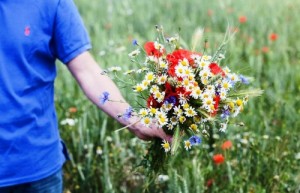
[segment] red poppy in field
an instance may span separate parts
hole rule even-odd
[[[165,49],[159,50],[161,49],[156,49],[154,43],[155,42],[146,42],[144,46],[144,48],[148,56],[151,56],[160,57],[165,53]]]
[[[274,33],[270,33],[272,34],[269,34],[269,39],[272,41],[276,41],[278,38],[278,34]]]
[[[224,142],[221,147],[223,150],[230,149],[232,146],[232,142],[229,140],[228,140]]]
[[[213,156],[213,159],[214,163],[218,165],[218,164],[222,164],[225,160],[225,157],[221,154],[217,154]]]
[[[239,18],[239,22],[242,23],[246,23],[247,21],[247,17],[245,16],[240,16]]]
[[[219,67],[217,63],[211,63],[209,66],[211,72],[215,75],[220,74],[224,77],[225,76],[225,72],[223,71],[221,67]]]
[[[210,8],[207,12],[208,16],[210,16],[210,18],[213,14],[213,12]]]
[[[264,54],[268,53],[269,51],[269,47],[265,46],[263,47],[261,48],[263,49],[261,49]]]
[[[213,185],[214,181],[214,179],[212,178],[208,180],[207,179],[206,186],[207,187],[211,187]]]
[[[76,113],[77,112],[77,108],[75,107],[70,107],[69,110],[70,113]]]

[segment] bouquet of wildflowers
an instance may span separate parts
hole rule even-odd
[[[158,37],[155,41],[146,42],[142,47],[136,40],[132,43],[138,48],[128,55],[136,68],[125,72],[127,77],[127,82],[130,81],[133,90],[142,100],[136,108],[130,109],[131,114],[135,114],[140,117],[140,121],[146,126],[150,126],[153,122],[167,133],[173,135],[173,139],[172,144],[164,140],[157,139],[149,149],[145,161],[145,165],[157,170],[162,167],[164,161],[168,154],[175,154],[180,147],[188,151],[201,143],[203,137],[209,137],[212,129],[216,129],[220,132],[225,132],[230,119],[237,116],[244,109],[249,97],[262,94],[260,90],[245,90],[251,79],[248,77],[233,72],[227,67],[221,67],[221,62],[224,57],[224,50],[222,45],[213,55],[207,55],[204,50],[200,52],[193,51],[181,48],[179,41],[179,36],[169,37],[165,36],[161,27],[157,27]],[[120,68],[111,68],[110,71],[116,71]]]

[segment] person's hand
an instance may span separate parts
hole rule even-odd
[[[169,142],[173,141],[172,140],[172,136],[165,133],[162,128],[159,128],[154,125],[156,124],[153,124],[149,127],[147,127],[142,124],[138,122],[139,123],[134,124],[128,128],[128,129],[132,132],[139,138],[143,140],[152,140],[155,138],[160,138]]]

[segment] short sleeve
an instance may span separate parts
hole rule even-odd
[[[82,19],[79,13],[77,8],[72,0],[60,0],[59,5],[58,3],[57,9],[56,16],[54,24],[54,51],[57,58],[65,64],[66,64],[71,60],[83,52],[90,49],[91,45],[88,33],[85,27]]]

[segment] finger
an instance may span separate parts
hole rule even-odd
[[[173,139],[174,138],[170,135],[168,135],[162,130],[161,129],[162,133],[161,131],[161,136],[158,136],[161,138],[171,143]]]

